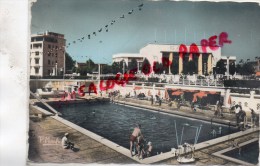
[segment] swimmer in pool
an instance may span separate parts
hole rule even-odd
[[[149,119],[155,120],[156,118],[157,117],[153,116]]]

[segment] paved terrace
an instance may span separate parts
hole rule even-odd
[[[43,113],[30,106],[30,120],[29,143],[29,164],[38,163],[93,163],[106,164],[110,163],[121,164],[138,164],[138,162],[112,149],[82,133],[49,116],[43,115],[43,118],[36,116]],[[195,165],[234,165],[238,164],[212,155],[213,153],[231,146],[231,140],[227,140],[216,143],[209,147],[198,149],[195,153],[196,161]],[[178,111],[172,108],[169,111],[168,105],[164,104],[159,107],[164,109],[161,111],[167,111],[193,115],[200,117],[211,116],[212,112],[199,111],[195,113],[185,109]],[[76,153],[71,150],[66,150],[62,148],[60,142],[65,132],[70,133],[70,140],[76,144],[74,145],[80,149]],[[243,135],[243,131],[237,134],[236,133],[238,144],[254,138],[259,138],[258,132]],[[178,163],[175,156],[161,161],[153,160],[157,164],[163,164],[178,165]],[[151,103],[148,101],[144,101],[132,99],[128,99],[124,102],[141,105],[145,107],[150,107]],[[229,118],[227,115],[227,119],[234,120],[234,118],[231,114]],[[154,163],[152,161],[146,160],[150,163]],[[160,106],[152,106],[156,108]],[[160,159],[160,156],[156,157]]]

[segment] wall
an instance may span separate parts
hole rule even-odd
[[[250,109],[250,108],[255,110],[254,111],[258,112],[259,115],[260,111],[260,95],[256,95],[254,91],[251,91],[250,94],[242,94],[234,93],[230,93],[231,98],[231,102],[230,106],[235,106],[233,105],[239,104],[239,105],[241,104],[243,110],[247,112],[247,114],[251,112]]]

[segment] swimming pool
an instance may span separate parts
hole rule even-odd
[[[78,125],[128,149],[129,147],[129,138],[136,123],[140,123],[143,127],[141,129],[146,141],[151,141],[153,145],[153,155],[163,152],[167,152],[171,150],[171,148],[177,148],[177,139],[180,143],[182,130],[183,134],[182,143],[187,142],[193,145],[196,132],[196,127],[202,126],[200,134],[198,139],[198,143],[235,132],[237,129],[223,125],[194,119],[150,110],[128,106],[120,105],[112,103],[95,103],[93,104],[77,104],[63,105],[59,108],[55,108],[63,114],[62,117]],[[176,121],[177,127],[178,138],[176,139],[175,125]],[[211,135],[214,128],[217,131],[216,136]],[[219,127],[222,127],[222,131],[220,135],[218,132]]]
[[[256,141],[251,143],[250,143],[241,147],[241,151],[240,154],[238,149],[236,149],[232,150],[225,153],[222,154],[229,157],[230,157],[247,162],[255,165],[259,163],[258,159],[259,151],[259,145],[258,141]]]

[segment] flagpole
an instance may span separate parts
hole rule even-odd
[[[66,56],[65,45],[64,47],[64,65],[63,78],[63,88],[65,92],[65,78],[66,64]]]
[[[186,26],[185,28],[185,46],[186,44]]]
[[[175,43],[173,44],[176,44],[176,29],[174,30],[175,36]]]

